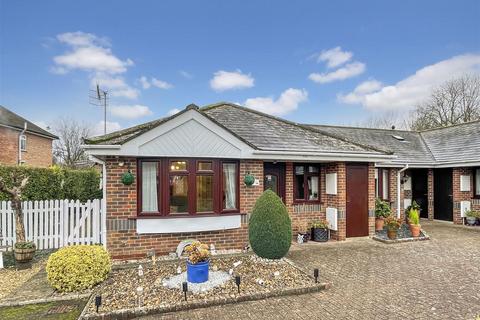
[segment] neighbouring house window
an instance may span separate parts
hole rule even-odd
[[[238,182],[237,175],[238,177],[237,167],[237,163],[222,163],[223,183],[223,204],[222,208],[225,210],[233,210],[237,209],[237,188]]]
[[[142,162],[142,207],[144,212],[158,212],[157,182],[157,174],[158,162]]]
[[[480,168],[475,168],[474,171],[474,196],[478,198],[480,198]]]
[[[318,165],[312,165],[294,165],[294,192],[296,201],[319,201],[320,197],[320,169]]]
[[[138,187],[142,198],[139,202],[139,214],[156,215],[181,215],[229,212],[238,212],[238,162],[232,161],[185,159],[159,159],[149,160],[139,160],[139,167],[141,171]]]
[[[26,147],[27,139],[26,135],[23,135],[23,133],[20,137],[20,147],[21,151],[26,151]]]
[[[375,169],[375,196],[384,200],[388,200],[389,198],[389,176],[390,172],[389,169],[382,168],[379,168]]]

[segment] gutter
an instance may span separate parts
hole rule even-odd
[[[401,212],[401,201],[400,197],[401,193],[401,185],[400,187],[401,181],[401,173],[402,173],[409,168],[409,164],[407,162],[404,167],[397,172],[397,218],[400,218]]]
[[[317,156],[349,156],[357,158],[370,158],[389,159],[393,159],[398,158],[394,155],[388,155],[375,153],[361,152],[352,152],[354,153],[348,151],[344,152],[329,152],[307,151],[290,151],[268,150],[254,150],[251,154],[264,155],[293,155],[304,156],[308,155]]]
[[[103,198],[101,202],[101,210],[103,214],[101,224],[102,222],[102,229],[103,231],[101,236],[102,240],[103,247],[107,250],[107,233],[106,224],[107,210],[106,206],[107,192],[106,187],[107,185],[106,162],[95,157],[90,155],[90,159],[96,163],[103,165],[102,166],[102,196]]]

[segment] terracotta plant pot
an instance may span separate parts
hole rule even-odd
[[[14,251],[15,260],[20,263],[25,263],[31,261],[33,258],[36,248],[27,248],[25,249],[15,248]]]
[[[387,231],[387,235],[389,239],[394,240],[397,238],[397,234],[398,230],[394,229],[388,229]]]
[[[383,217],[381,218],[376,218],[375,221],[375,230],[378,231],[382,231],[384,227],[384,219]]]
[[[418,237],[420,234],[421,226],[419,225],[410,224],[409,226],[411,233],[413,237]]]

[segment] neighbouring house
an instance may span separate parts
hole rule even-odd
[[[248,219],[256,200],[266,188],[270,188],[282,198],[292,219],[294,233],[303,225],[319,219],[328,219],[333,239],[343,240],[347,237],[374,235],[374,209],[376,196],[388,200],[397,214],[403,216],[404,209],[413,199],[420,203],[424,217],[462,222],[460,208],[469,205],[479,209],[480,181],[480,121],[442,129],[420,132],[384,130],[299,124],[229,103],[219,103],[201,108],[191,105],[173,116],[86,140],[85,149],[90,156],[104,166],[104,196],[106,203],[107,248],[115,259],[144,257],[152,249],[161,254],[174,251],[179,241],[192,238],[214,244],[218,249],[243,248],[248,242]],[[122,184],[122,175],[129,171],[135,175],[134,184]],[[245,175],[252,175],[256,178],[252,186],[244,184]]]
[[[53,156],[52,153],[52,141],[59,138],[58,137],[2,106],[0,106],[0,144],[2,148],[0,155],[0,164],[8,165],[25,164],[38,167],[47,167],[52,165]]]

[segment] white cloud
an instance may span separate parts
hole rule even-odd
[[[182,110],[176,109],[178,108],[174,108],[170,110],[167,112],[168,117],[169,116],[171,116],[181,111]]]
[[[214,73],[214,77],[210,81],[210,87],[216,91],[221,91],[239,89],[249,88],[254,86],[254,78],[249,74],[244,74],[239,70],[231,72],[221,70]]]
[[[283,92],[277,100],[275,100],[271,97],[260,97],[247,99],[244,104],[246,107],[266,113],[273,115],[284,115],[293,111],[297,109],[299,104],[308,100],[308,92],[304,89],[299,89],[289,88]]]
[[[194,76],[192,76],[194,75],[186,71],[182,70],[180,70],[179,73],[181,76],[185,78],[191,80],[189,79],[193,79]]]
[[[463,75],[469,73],[475,73],[480,74],[480,54],[466,54],[453,57],[422,68],[417,71],[412,75],[400,81],[393,85],[385,86],[372,92],[366,92],[363,96],[352,103],[360,103],[368,109],[375,110],[397,110],[399,109],[406,110],[410,109],[423,100],[428,98],[433,87],[440,85],[446,81]]]
[[[66,52],[53,58],[55,66],[52,70],[57,73],[67,73],[68,71],[76,69],[93,72],[103,72],[113,74],[124,73],[127,69],[127,67],[133,65],[133,61],[129,59],[122,60],[115,56],[109,47],[108,41],[93,34],[80,32],[70,32],[57,35],[58,41],[65,44],[69,47],[69,51]]]
[[[105,134],[104,133],[104,121],[101,121],[94,125],[92,132],[92,136],[101,135]],[[106,124],[107,133],[109,133],[120,130],[122,128],[120,124],[117,122],[111,122],[107,121]]]
[[[146,116],[151,115],[154,113],[146,106],[136,104],[138,105],[120,105],[112,106],[108,109],[110,109],[110,113],[114,116],[125,119],[133,119],[140,118]]]
[[[340,80],[344,80],[362,74],[366,69],[365,64],[360,62],[352,62],[334,71],[327,73],[313,73],[309,75],[309,79],[315,82],[320,84],[332,82]]]
[[[374,79],[368,80],[361,83],[354,89],[354,91],[349,93],[345,95],[339,94],[337,97],[339,101],[344,103],[351,104],[362,103],[363,99],[366,94],[374,92],[382,88],[382,83]]]
[[[148,89],[153,86],[158,88],[167,90],[173,88],[173,85],[165,81],[160,80],[153,77],[152,77],[150,81],[148,79],[146,76],[142,76],[142,77],[138,79],[138,80],[142,86],[143,89]]]
[[[350,61],[353,56],[353,53],[348,51],[342,51],[341,47],[337,46],[337,47],[327,50],[324,50],[319,54],[317,58],[317,62],[326,62],[328,68],[334,68],[344,64],[345,63],[349,61]]]
[[[102,73],[98,73],[92,77],[91,82],[92,87],[95,87],[97,83],[103,89],[108,91],[111,96],[116,97],[123,97],[131,99],[136,99],[140,94],[139,90],[130,86],[126,83],[124,78],[119,76],[113,76],[106,74]]]

